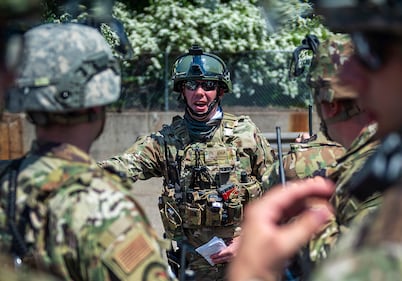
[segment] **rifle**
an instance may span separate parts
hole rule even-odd
[[[282,186],[285,187],[286,183],[285,176],[283,161],[282,149],[281,136],[281,130],[280,126],[276,126],[276,137],[278,149],[279,172],[279,174]],[[284,273],[286,273],[284,277],[286,281],[296,281],[300,279],[296,277],[298,274],[295,275],[291,267],[286,267]]]
[[[308,117],[309,127],[308,125],[309,129],[309,137],[311,138],[313,135],[313,130],[312,126],[313,128],[312,121],[312,108],[313,108],[311,104],[308,107]]]
[[[281,130],[280,126],[277,126],[276,129],[276,136],[278,151],[279,170],[279,174],[281,182],[281,183],[284,187],[286,183],[285,179],[285,175],[283,163],[282,149],[281,136]]]

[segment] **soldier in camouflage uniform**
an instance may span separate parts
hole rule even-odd
[[[344,75],[358,91],[368,113],[376,117],[378,121],[378,134],[382,139],[382,143],[378,150],[362,169],[359,175],[348,189],[350,200],[366,201],[368,205],[373,203],[375,194],[384,192],[381,207],[354,227],[339,243],[331,258],[316,274],[315,280],[399,280],[402,275],[402,234],[401,221],[402,215],[400,206],[402,198],[402,150],[402,118],[400,106],[402,100],[400,75],[402,66],[401,46],[402,38],[402,3],[398,1],[362,1],[358,2],[346,1],[330,5],[321,0],[318,5],[319,11],[325,15],[330,28],[338,31],[351,33],[356,49],[355,55],[345,71]],[[358,80],[349,79],[351,75],[361,78]],[[330,273],[336,271],[336,278]]]
[[[105,106],[118,99],[120,91],[120,78],[118,64],[104,38],[93,28],[77,24],[46,24],[31,29],[24,35],[25,45],[22,62],[14,88],[10,92],[6,107],[12,112],[26,112],[29,119],[35,126],[36,138],[29,153],[23,157],[12,161],[1,173],[0,198],[0,245],[2,253],[9,253],[19,267],[47,269],[64,280],[169,280],[167,265],[162,256],[162,241],[157,238],[141,208],[128,192],[128,182],[120,177],[100,168],[88,154],[92,142],[101,134],[105,120]]]
[[[356,89],[367,113],[378,119],[378,135],[381,139],[381,144],[377,150],[366,162],[350,183],[345,191],[351,199],[366,202],[377,193],[383,193],[382,205],[361,220],[351,222],[352,227],[340,240],[328,259],[319,267],[311,280],[400,280],[402,273],[402,214],[401,210],[402,192],[402,113],[400,109],[402,81],[400,77],[402,66],[402,2],[398,1],[316,1],[318,12],[324,15],[328,25],[335,31],[351,32],[356,52],[345,66],[340,76]],[[270,269],[263,274],[255,274],[245,267],[241,269],[243,276],[259,277],[263,280],[270,280],[285,264],[283,257],[297,249],[297,245],[286,245],[288,239],[293,240],[298,239],[298,244],[303,244],[322,221],[317,216],[314,221],[298,220],[299,224],[293,223],[284,227],[276,225],[281,231],[281,240],[269,238],[253,245],[251,243],[241,244],[238,254],[238,260],[246,260],[245,250],[261,249],[261,245],[275,245],[277,250],[262,267]],[[263,230],[277,221],[282,221],[285,215],[289,215],[289,207],[307,198],[302,195],[297,198],[296,190],[287,194],[293,199],[279,205],[280,194],[267,194],[264,203],[273,208],[280,208],[276,217],[270,220],[265,213],[265,222],[256,216],[257,212],[250,214],[249,218],[244,221],[250,224],[243,227],[243,238],[251,230],[256,231]],[[239,273],[239,269],[233,266],[231,271]],[[327,188],[324,183],[321,188]],[[233,280],[246,280],[233,278]]]
[[[345,193],[352,177],[359,171],[366,160],[377,149],[378,143],[375,137],[376,125],[357,100],[357,93],[337,77],[339,71],[352,55],[352,45],[349,37],[341,34],[334,34],[319,46],[314,56],[308,77],[308,81],[314,92],[314,98],[318,114],[321,119],[321,128],[325,135],[343,145],[348,150],[331,165],[311,173],[311,175],[322,175],[336,183],[336,192],[331,201],[334,207],[335,215],[333,219],[323,231],[309,243],[308,249],[303,250],[303,260],[301,264],[305,266],[311,263],[315,263],[328,256],[328,251],[332,248],[340,234],[346,231],[351,220],[356,217],[360,219],[380,203],[380,197],[378,193],[367,201],[351,200]],[[308,267],[302,271],[309,271]]]
[[[350,145],[348,140],[357,136],[361,128],[357,131],[355,135],[347,136],[350,134],[349,130],[344,130],[332,129],[334,123],[336,127],[349,128],[350,119],[354,116],[360,114],[360,110],[351,111],[347,108],[338,112],[336,117],[323,117],[321,108],[332,102],[341,104],[347,100],[353,100],[357,95],[345,87],[341,87],[335,83],[330,82],[335,81],[337,70],[339,69],[350,54],[350,48],[345,48],[345,52],[340,52],[332,53],[335,48],[340,48],[349,43],[348,38],[343,38],[340,36],[333,36],[330,41],[325,42],[320,47],[318,39],[314,36],[308,35],[303,41],[303,45],[295,49],[293,57],[297,66],[300,53],[300,50],[309,50],[320,54],[315,56],[309,71],[307,82],[312,88],[314,97],[314,101],[321,120],[321,131],[307,139],[302,139],[300,143],[292,143],[288,154],[283,157],[284,172],[286,181],[305,178],[312,177],[320,170],[336,162],[346,151],[344,147]],[[279,161],[276,161],[273,165],[269,167],[263,177],[263,185],[266,190],[275,185],[280,183],[279,168]],[[294,71],[293,75],[301,75],[302,71]],[[330,128],[330,135],[328,131],[328,125]],[[345,118],[340,118],[340,116],[345,116]]]
[[[333,220],[323,232],[309,243],[309,258],[313,263],[327,257],[328,252],[335,243],[339,235],[347,230],[351,220],[357,217],[361,219],[371,210],[380,204],[380,197],[378,193],[367,201],[359,201],[350,199],[346,192],[351,179],[361,168],[370,155],[376,150],[378,143],[375,136],[377,125],[369,114],[362,109],[362,105],[357,99],[357,92],[333,74],[340,71],[342,66],[347,62],[352,52],[352,48],[349,36],[337,34],[332,36],[319,47],[318,53],[313,60],[309,80],[314,90],[314,95],[317,111],[322,120],[323,131],[332,139],[340,143],[347,149],[346,153],[335,162],[317,173],[333,180],[336,184],[336,191],[331,200],[335,210],[335,216]],[[328,89],[329,83],[333,89]]]
[[[173,67],[173,75],[174,91],[179,93],[186,108],[184,117],[176,116],[170,125],[164,125],[160,131],[141,137],[123,154],[100,163],[101,166],[123,171],[135,180],[162,176],[165,180],[159,203],[160,212],[167,236],[181,244],[187,245],[186,259],[189,266],[196,274],[196,280],[223,280],[227,262],[231,259],[236,249],[244,205],[261,195],[262,191],[260,180],[266,168],[273,160],[272,151],[267,141],[260,134],[259,130],[248,116],[235,116],[222,111],[220,104],[224,94],[232,91],[230,75],[224,62],[218,56],[205,52],[195,45],[190,48],[189,52],[177,58]],[[211,256],[213,266],[194,250],[215,236],[221,238],[226,242],[227,248]]]
[[[21,38],[19,33],[12,33],[11,30],[17,22],[22,22],[27,19],[28,15],[32,19],[38,17],[39,8],[39,1],[20,1],[18,2],[9,0],[11,1],[0,1],[0,32],[1,36],[0,45],[0,120],[3,109],[3,96],[9,85],[13,80],[13,76],[19,61],[18,59],[10,61],[6,58],[10,56],[10,51],[16,51],[16,53],[22,50],[22,43],[11,39],[11,35],[16,36],[13,38]],[[16,269],[13,259],[5,253],[0,253],[0,260],[1,267],[0,274],[0,280],[15,281],[23,281],[27,280],[38,281],[57,281],[57,278],[43,272],[36,272],[32,270],[22,271]]]
[[[12,28],[17,22],[24,21],[28,15],[32,18],[38,16],[38,1],[23,1],[19,2],[13,1],[0,1],[0,32],[1,36],[0,45],[0,120],[3,110],[3,100],[4,94],[9,86],[12,82],[14,73],[18,64],[18,59],[12,60],[7,59],[10,55],[9,51],[16,51],[18,58],[18,52],[22,50],[21,40],[16,41],[11,39],[13,36],[20,39],[21,34],[17,33],[11,33]],[[50,281],[55,281],[59,279],[43,272],[35,272],[32,270],[21,271],[16,269],[13,259],[5,253],[0,253],[0,260],[1,267],[0,280],[15,281],[33,280]]]

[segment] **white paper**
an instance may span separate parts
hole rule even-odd
[[[214,236],[211,240],[197,248],[195,250],[201,255],[208,261],[211,266],[215,265],[215,263],[211,260],[210,256],[218,252],[219,252],[227,247],[223,239]]]

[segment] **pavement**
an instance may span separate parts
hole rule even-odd
[[[163,234],[163,226],[160,217],[158,207],[158,199],[162,186],[162,182],[163,184],[162,178],[152,178],[148,180],[139,180],[134,183],[132,191],[137,201],[141,206],[144,210],[146,214],[152,225],[161,238]]]

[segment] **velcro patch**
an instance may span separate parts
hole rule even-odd
[[[113,258],[126,274],[130,273],[144,260],[153,252],[153,249],[142,235],[141,235],[135,239],[130,243],[115,254]]]

